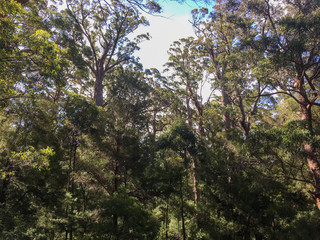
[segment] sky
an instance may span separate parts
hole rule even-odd
[[[159,2],[163,10],[161,16],[157,16],[145,15],[151,25],[145,27],[141,27],[136,30],[135,34],[149,33],[151,37],[150,41],[145,41],[139,44],[140,50],[135,55],[140,58],[140,61],[146,69],[151,68],[156,68],[161,71],[163,70],[163,64],[167,63],[168,57],[167,52],[174,41],[191,36],[195,36],[190,22],[191,18],[191,10],[200,7],[195,1],[188,0],[180,4],[175,1],[169,0],[161,0]]]

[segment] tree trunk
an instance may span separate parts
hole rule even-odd
[[[169,201],[169,197],[167,197],[166,203],[165,218],[165,240],[168,240],[168,215]]]
[[[223,113],[223,119],[225,127],[225,130],[229,130],[231,127],[231,120],[229,110],[228,108],[231,104],[229,97],[224,87],[223,86],[221,90],[222,100],[222,104],[225,109]]]
[[[315,183],[314,184],[315,191],[311,193],[316,202],[316,204],[319,210],[320,210],[320,164],[317,155],[315,147],[309,142],[304,142],[304,149],[307,155],[307,160],[310,171],[311,171],[314,178]],[[296,86],[297,90],[299,90],[298,96],[300,103],[301,116],[301,120],[305,121],[306,123],[306,128],[311,132],[309,133],[313,134],[312,119],[312,113],[311,109],[312,105],[309,103],[304,90],[303,87],[303,80],[297,79],[296,82]]]
[[[243,130],[244,138],[246,140],[249,134],[250,130],[250,117],[248,114],[247,118],[245,112],[242,98],[239,91],[237,91],[238,96],[239,100],[239,105],[241,116],[241,118],[240,123]]]
[[[307,155],[307,160],[309,168],[312,173],[314,177],[315,185],[314,183],[315,191],[311,193],[316,202],[316,204],[319,210],[320,210],[320,164],[317,155],[316,150],[312,144],[313,143],[305,142],[304,145],[304,149]],[[312,119],[311,106],[306,105],[308,106],[301,106],[301,120],[307,121],[306,122],[307,126],[306,126],[311,133],[312,135]]]
[[[72,133],[72,137],[70,145],[70,153],[68,170],[67,181],[67,186],[66,191],[70,193],[71,193],[72,197],[74,196],[74,192],[75,186],[73,174],[75,171],[77,153],[77,149],[78,145],[77,140],[77,134],[75,130],[73,130]],[[66,240],[72,240],[73,238],[73,228],[72,224],[71,224],[67,226],[66,233],[65,238],[66,236]],[[66,205],[66,218],[73,214],[73,204],[70,205],[72,206]]]
[[[311,143],[304,143],[304,149],[307,154],[307,157],[308,165],[310,169],[313,174],[315,181],[315,190],[312,194],[316,202],[316,204],[319,210],[320,210],[320,165],[318,160],[317,157],[315,148],[313,147]]]
[[[196,203],[200,200],[200,198],[198,188],[198,180],[197,182],[198,177],[197,176],[196,165],[194,157],[191,157],[192,161],[192,165],[193,179],[194,195],[194,199]]]
[[[183,199],[182,184],[182,174],[180,174],[180,197],[181,207],[180,211],[181,209],[181,214],[182,228],[183,240],[186,240],[185,222],[184,215],[184,204]]]
[[[187,115],[188,124],[191,130],[192,128],[193,130],[192,112],[192,110],[190,106],[190,99],[189,86],[187,83],[186,90],[187,94],[186,99]]]
[[[116,140],[116,151],[114,161],[114,170],[113,168],[114,174],[114,193],[118,192],[119,180],[119,162],[120,144],[120,137],[118,136]],[[116,230],[118,227],[118,218],[117,214],[114,214],[113,217],[113,223]]]
[[[95,102],[97,106],[103,106],[103,80],[104,76],[103,71],[99,70],[97,70],[95,74],[96,79],[95,83],[94,92],[94,102]]]
[[[223,114],[223,119],[225,127],[225,130],[229,130],[231,127],[231,121],[230,114],[228,108],[231,104],[230,98],[229,97],[227,93],[226,87],[224,82],[222,82],[221,90],[222,100],[222,104],[225,109],[224,113]],[[222,79],[225,73],[226,66],[225,66],[221,68],[223,69],[217,70],[216,71],[217,80],[222,81],[224,80]],[[215,54],[213,49],[208,49],[208,53],[211,60],[213,63],[215,60]],[[216,67],[218,67],[217,65],[216,63]]]
[[[203,125],[202,116],[203,116],[202,111],[200,111],[202,112],[198,111],[199,118],[198,125],[198,129],[200,137],[202,138],[204,134],[204,129]]]
[[[199,114],[199,109],[200,107],[197,101],[198,100],[193,97],[193,92],[187,79],[186,91],[187,93],[186,99],[187,113],[187,118],[189,127],[193,130],[192,111],[191,106],[190,108],[190,103],[191,97],[193,100],[196,106]],[[199,200],[198,189],[197,174],[195,161],[194,157],[190,156],[190,154],[187,155],[191,158],[192,164],[193,183],[194,191],[194,199],[196,203]],[[201,122],[201,117],[200,120]]]
[[[2,182],[2,187],[0,189],[0,205],[1,207],[5,207],[6,203],[6,193],[9,181],[9,176],[6,176],[4,179],[0,180],[1,184]]]
[[[204,134],[203,121],[202,122],[203,112],[203,107],[202,102],[197,99],[197,97],[194,97],[194,103],[196,107],[198,120],[198,131],[201,138]]]

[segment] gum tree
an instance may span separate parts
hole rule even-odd
[[[89,87],[95,103],[99,106],[106,106],[104,89],[109,83],[111,79],[106,79],[106,74],[111,72],[117,66],[134,60],[132,55],[134,51],[138,49],[137,43],[142,36],[132,41],[128,39],[128,35],[138,28],[138,26],[147,24],[146,19],[140,15],[139,10],[141,6],[132,4],[126,2],[122,3],[118,1],[111,2],[98,0],[94,1],[82,0],[73,0],[66,3],[67,9],[58,14],[56,21],[61,40],[63,46],[69,49],[69,57],[77,68],[83,70],[88,69],[90,73],[89,76]]]
[[[251,12],[256,15],[256,19],[263,19],[256,24],[261,30],[261,34],[255,41],[264,43],[265,55],[268,56],[268,62],[274,72],[271,83],[275,93],[286,94],[297,102],[300,108],[300,119],[305,122],[305,126],[306,134],[310,135],[310,140],[304,141],[303,146],[307,158],[307,162],[314,180],[313,186],[315,190],[310,193],[314,198],[319,209],[320,209],[320,165],[318,157],[318,151],[312,140],[315,137],[313,113],[315,107],[320,106],[319,99],[320,57],[320,44],[319,40],[320,34],[320,6],[318,1],[307,0],[305,1],[284,1],[273,3],[267,1],[249,1],[248,5]]]
[[[202,51],[203,57],[207,58],[209,62],[207,70],[213,74],[212,83],[221,94],[215,96],[221,102],[223,109],[222,113],[225,129],[238,128],[242,131],[245,139],[246,139],[250,131],[253,117],[257,111],[262,94],[266,87],[264,79],[265,77],[257,63],[263,60],[263,54],[250,46],[242,44],[246,41],[253,38],[257,35],[257,29],[255,28],[253,19],[248,14],[245,5],[240,1],[225,1],[221,0],[216,3],[211,13],[205,8],[193,10],[193,25],[198,38],[197,43]]]

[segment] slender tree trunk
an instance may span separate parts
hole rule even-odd
[[[244,139],[246,140],[249,134],[250,130],[250,117],[248,114],[247,118],[245,112],[242,98],[239,91],[237,91],[238,96],[239,100],[239,106],[241,114],[241,118],[240,123],[243,130],[244,135]]]
[[[6,176],[4,179],[0,180],[0,181],[2,184],[2,186],[0,190],[0,203],[4,208],[6,204],[6,193],[9,181],[9,176]]]
[[[69,234],[69,240],[72,240],[73,238],[73,232],[71,227]]]
[[[169,197],[167,197],[166,202],[165,218],[165,239],[168,240],[168,215],[169,201]]]
[[[155,109],[154,108],[153,115],[152,125],[153,127],[152,138],[152,142],[155,143],[156,136],[157,130],[156,114],[157,114]]]
[[[118,136],[116,140],[116,150],[114,162],[114,193],[118,192],[119,180],[119,162],[120,144],[120,137]],[[113,217],[113,223],[116,230],[118,227],[118,218],[117,214],[114,214]]]
[[[186,99],[187,113],[187,118],[189,127],[193,130],[192,111],[191,107],[190,106],[190,101],[193,96],[193,92],[187,79],[186,91],[187,93]],[[193,184],[194,192],[194,198],[195,202],[198,202],[199,198],[198,191],[198,187],[197,174],[195,161],[194,157],[190,156],[190,154],[188,154],[191,159],[192,163]],[[199,107],[201,107],[197,104],[197,101],[195,101],[195,105]],[[193,100],[195,100],[194,97]],[[199,112],[199,109],[198,110]]]
[[[204,134],[204,130],[202,118],[203,114],[202,113],[202,109],[200,113],[198,110],[198,118],[199,116],[198,125],[198,131],[201,138],[202,138]]]
[[[186,96],[186,100],[187,114],[187,118],[188,124],[191,130],[192,128],[193,130],[192,112],[192,110],[190,106],[190,96]],[[188,87],[186,90],[188,91]]]
[[[232,104],[231,103],[228,95],[224,87],[223,86],[221,90],[222,104],[225,109],[223,115],[223,119],[226,131],[227,129],[228,131],[231,127],[231,119],[228,107]]]
[[[73,141],[72,139],[73,148],[72,155],[73,153],[72,160],[72,170],[73,176],[71,178],[71,193],[73,197],[74,195],[75,190],[74,173],[76,169],[76,162],[77,146],[78,148],[76,133],[75,131],[73,134]],[[69,240],[72,240],[73,238],[73,227],[71,224],[69,235]],[[74,207],[72,203],[71,208],[71,214],[73,214]]]
[[[194,199],[196,203],[200,200],[200,198],[198,188],[198,179],[197,181],[198,177],[197,172],[196,165],[194,157],[191,157],[192,161],[192,165],[193,179],[194,196]]]
[[[95,80],[94,95],[94,102],[95,102],[97,106],[103,106],[103,80],[104,76],[103,71],[98,69],[95,73],[96,81]]]
[[[203,108],[202,103],[197,100],[199,99],[195,99],[195,103],[197,111],[198,117],[198,129],[200,138],[201,140],[204,134],[204,131],[202,119],[203,115]],[[196,162],[194,157],[192,157],[192,161],[193,177],[194,186],[195,202],[198,202],[200,199],[200,195],[198,187],[198,178]]]
[[[116,162],[116,166],[114,172],[114,193],[118,191],[118,178],[117,173],[118,175],[118,165]],[[117,229],[118,225],[118,216],[115,212],[113,215],[113,224],[115,229]]]
[[[117,160],[115,160],[114,167],[114,192],[117,192],[118,191],[119,179],[119,175],[118,177],[119,171],[119,164]]]
[[[181,214],[182,228],[183,240],[186,240],[186,233],[185,226],[184,211],[184,203],[183,198],[182,183],[182,174],[180,174],[180,197],[181,207],[180,211],[181,209]]]
[[[120,148],[120,144],[119,135],[116,140],[116,151],[114,161],[114,192],[117,192],[118,191],[119,181],[119,160]]]
[[[223,119],[225,127],[225,130],[229,130],[231,127],[231,121],[230,114],[228,108],[231,104],[230,98],[229,98],[225,84],[222,82],[221,93],[222,100],[222,104],[225,109],[224,113],[223,114]],[[216,75],[218,80],[221,81],[223,81],[223,79],[222,79],[225,73],[226,66],[225,66],[221,68],[223,69],[218,70],[216,70]],[[208,54],[213,64],[215,60],[215,54],[213,49],[208,49]],[[216,68],[218,69],[218,67],[216,63]]]
[[[201,100],[200,102],[196,96],[194,96],[193,99],[194,99],[194,103],[196,107],[197,112],[198,124],[198,132],[201,138],[203,136],[204,132],[202,117],[203,117],[203,106]]]
[[[78,145],[77,141],[76,132],[77,131],[73,130],[72,135],[72,137],[70,145],[70,153],[68,174],[67,185],[67,192],[70,192],[73,198],[74,194],[74,190],[75,186],[74,180],[72,175],[75,170],[76,162],[76,153]],[[66,240],[72,240],[73,238],[73,226],[70,224],[71,225],[67,226],[66,233],[65,238],[66,236]],[[73,213],[73,205],[69,206],[68,204],[66,207],[66,215],[67,219],[70,213],[71,214]],[[70,208],[70,212],[69,211]]]

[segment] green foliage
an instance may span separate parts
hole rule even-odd
[[[277,6],[275,1],[253,1],[217,0],[211,12],[205,8],[193,10],[194,25],[197,36],[175,41],[170,49],[165,78],[157,69],[144,70],[133,54],[141,40],[149,38],[148,34],[143,34],[134,40],[128,38],[139,26],[149,24],[140,11],[161,12],[157,1],[130,0],[124,1],[68,1],[66,6],[56,7],[56,1],[28,1],[22,5],[13,0],[0,2],[0,239],[256,239],[319,239],[319,213],[312,199],[317,197],[317,168],[309,169],[317,164],[320,144],[318,99],[319,61],[319,1],[313,1],[283,1]],[[201,89],[206,82],[216,89],[206,101],[202,100]]]
[[[102,230],[102,235],[110,238],[127,239],[155,239],[159,227],[157,222],[154,218],[137,199],[128,195],[125,190],[121,190],[113,195],[106,201],[102,203],[104,208],[103,212],[100,214],[103,220],[101,224]],[[119,223],[116,230],[112,224],[112,216],[117,214]],[[97,237],[100,238],[101,236]]]
[[[67,119],[71,122],[71,124],[79,130],[85,133],[89,132],[89,131],[92,126],[96,121],[96,119],[95,119],[99,113],[99,109],[98,108],[94,103],[89,101],[81,96],[73,93],[70,93],[67,100],[65,104],[65,111]]]
[[[49,166],[49,162],[48,158],[54,155],[54,152],[52,148],[48,147],[45,149],[41,149],[35,152],[35,148],[31,146],[26,152],[13,153],[12,156],[13,160],[18,162],[19,165],[26,166],[30,166],[34,168],[36,168],[40,171],[45,168]]]
[[[169,131],[165,134],[159,139],[159,148],[170,148],[175,151],[179,152],[184,151],[188,151],[188,152],[193,154],[195,150],[196,140],[196,139],[193,133],[186,123],[182,120],[181,120],[173,123],[173,124]]]

